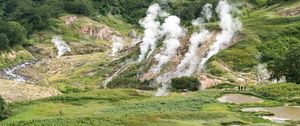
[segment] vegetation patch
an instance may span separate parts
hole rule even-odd
[[[257,87],[253,90],[257,93],[262,95],[263,96],[273,98],[281,98],[285,99],[293,97],[300,96],[300,85],[295,84],[291,83],[281,83],[277,84],[272,84],[259,87]]]
[[[200,84],[200,82],[197,78],[193,77],[183,77],[179,78],[173,78],[171,81],[171,85],[173,89],[178,90],[182,90],[186,89],[191,91],[195,91],[199,90],[201,82]]]

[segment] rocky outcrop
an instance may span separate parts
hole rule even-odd
[[[66,25],[70,25],[71,24],[75,21],[77,20],[77,16],[67,16],[67,18],[66,16],[64,20]]]
[[[135,30],[132,29],[128,34],[128,36],[132,38],[133,39],[139,38],[138,37],[138,35]]]
[[[114,31],[109,28],[105,26],[95,26],[83,25],[85,26],[81,26],[80,31],[83,34],[93,37],[97,38],[97,39],[109,41],[112,39],[112,34],[113,36]]]
[[[279,11],[279,14],[282,16],[295,16],[300,14],[300,6],[297,6],[292,8],[286,9]]]

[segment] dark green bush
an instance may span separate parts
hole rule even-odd
[[[81,14],[84,15],[88,16],[92,15],[95,11],[92,5],[92,2],[89,0],[67,0],[65,3],[65,7],[64,5],[65,10],[66,10],[71,13]]]
[[[141,83],[138,79],[126,77],[118,77],[112,80],[112,81],[108,83],[107,87],[110,88],[137,88],[139,87]]]
[[[7,34],[1,33],[0,34],[0,50],[5,50],[9,49],[9,41],[6,35]]]
[[[200,83],[198,79],[194,77],[183,77],[179,78],[173,78],[171,81],[172,88],[176,89],[177,90],[187,89],[191,91],[195,91],[199,90],[200,86]]]
[[[237,85],[226,83],[222,83],[224,84],[219,84],[211,88],[216,89],[224,89],[233,88],[237,87]]]
[[[269,62],[268,67],[269,71],[271,71],[271,79],[275,79],[279,80],[280,78],[285,77],[288,82],[291,82],[300,84],[300,70],[299,72],[300,66],[300,44],[294,44],[293,46],[292,44],[284,56],[275,60],[271,62]]]
[[[5,102],[3,98],[0,96],[0,120],[3,120],[7,118],[8,117],[7,112],[7,107]]]
[[[24,27],[18,23],[16,22],[8,22],[0,21],[0,25],[1,41],[1,49],[8,49],[9,47],[13,47],[17,45],[25,43],[26,39],[26,31]]]

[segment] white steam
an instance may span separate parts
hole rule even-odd
[[[267,64],[260,64],[257,66],[257,70],[258,82],[270,81],[269,80],[271,76],[271,73],[269,72],[267,68]]]
[[[181,62],[177,67],[177,68],[176,72],[177,76],[191,76],[197,69],[198,65],[200,61],[200,56],[196,53],[198,53],[198,47],[209,39],[211,35],[210,36],[210,32],[204,27],[204,21],[203,19],[199,17],[199,18],[193,21],[192,23],[194,26],[199,28],[199,31],[193,33],[189,41],[190,41],[189,49],[187,53],[185,55]],[[212,15],[212,5],[210,4],[206,4],[203,8],[202,15],[203,13],[204,17],[209,21]]]
[[[161,35],[160,30],[160,22],[156,20],[161,14],[162,12],[160,7],[159,4],[155,3],[155,4],[150,5],[147,12],[147,16],[143,19],[140,22],[140,23],[144,29],[145,27],[144,33],[143,42],[140,47],[141,55],[140,53],[138,61],[141,62],[145,57],[150,48],[151,50],[150,52],[152,53],[155,48],[156,43],[158,39],[159,39]]]
[[[57,56],[58,58],[62,56],[67,52],[71,52],[71,50],[69,46],[64,42],[66,41],[63,41],[61,36],[56,36],[52,38],[52,42],[56,47],[58,51],[58,55]]]
[[[115,56],[119,51],[123,49],[124,45],[124,41],[121,37],[114,35],[112,37],[112,55]]]
[[[221,33],[217,35],[216,40],[216,42],[211,46],[209,51],[206,57],[204,58],[202,58],[200,65],[200,70],[203,70],[205,64],[211,57],[215,55],[220,51],[229,45],[232,39],[236,32],[240,30],[242,25],[238,18],[234,18],[232,15],[233,11],[237,10],[236,9],[230,5],[228,4],[227,0],[221,0],[219,3],[217,8],[216,9],[217,13],[218,13],[221,20],[220,24],[219,24],[222,29]]]
[[[151,71],[155,73],[159,73],[161,69],[162,66],[169,62],[172,57],[176,55],[177,51],[181,44],[179,40],[179,38],[183,36],[185,34],[185,30],[180,26],[180,18],[179,18],[176,16],[168,16],[170,17],[166,18],[164,24],[162,25],[163,31],[162,29],[164,35],[166,35],[166,39],[163,41],[164,45],[163,49],[164,51],[159,54],[155,55],[155,58],[158,63],[158,64],[150,69]]]
[[[207,4],[204,6],[202,11],[201,14],[204,15],[207,21],[211,21],[210,20],[212,17],[212,8],[213,8],[212,4],[208,4],[210,3]]]
[[[200,58],[197,54],[198,50],[198,47],[203,43],[210,38],[210,32],[204,28],[204,22],[203,18],[200,17],[195,20],[192,21],[193,26],[198,28],[199,29],[197,32],[193,33],[190,39],[190,44],[188,52],[185,55],[181,62],[177,67],[176,72],[169,72],[160,76],[156,78],[156,81],[161,84],[162,87],[158,89],[158,90],[155,95],[156,96],[164,96],[168,94],[167,90],[170,86],[170,80],[175,77],[189,76],[193,74],[197,69],[198,63],[199,65]],[[212,13],[212,5],[210,4],[206,4],[203,8],[203,9],[202,13],[207,20],[208,21],[210,20]]]

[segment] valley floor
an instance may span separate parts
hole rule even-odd
[[[224,104],[217,101],[217,98],[224,94],[224,91],[215,89],[211,89],[203,91],[186,93],[173,93],[165,97],[155,97],[151,94],[154,92],[132,90],[134,89],[103,89],[91,91],[67,94],[29,102],[13,103],[8,106],[12,108],[12,116],[0,123],[1,126],[86,126],[119,126],[142,126],[140,125],[149,126],[203,126],[236,125],[263,126],[271,125],[278,126],[286,124],[275,124],[270,121],[259,118],[257,114],[246,113],[239,111],[243,108],[265,106],[281,106],[283,103],[264,99],[264,102],[260,103],[246,104],[237,105],[233,104]]]

